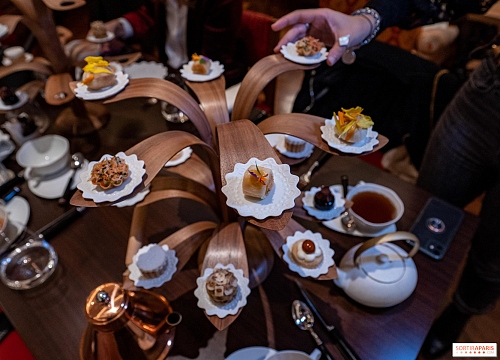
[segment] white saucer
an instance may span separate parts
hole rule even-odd
[[[164,166],[167,167],[173,167],[183,163],[189,159],[192,153],[192,149],[189,147],[187,147],[182,150],[181,151],[180,157],[174,160],[171,160],[167,162]]]
[[[318,187],[313,187],[309,190],[304,192],[304,196],[302,199],[304,209],[308,212],[308,214],[320,220],[330,220],[339,216],[344,210],[345,200],[342,195],[342,185],[332,185],[328,187],[334,196],[335,200],[333,209],[327,210],[321,210],[317,209],[314,205],[314,197],[317,192],[322,188]]]
[[[74,92],[77,97],[86,100],[97,100],[106,98],[110,96],[114,95],[123,89],[129,83],[128,74],[125,74],[121,71],[116,71],[116,77],[117,81],[116,85],[100,90],[88,90],[87,86],[80,82],[78,82]]]
[[[26,53],[22,56],[24,56],[24,62],[27,63],[31,62],[34,58],[33,54],[29,53]],[[12,65],[12,60],[8,58],[4,57],[2,60],[2,65],[4,66],[8,66]]]
[[[285,139],[286,135],[282,134],[267,134],[265,136],[269,143],[279,151],[283,155],[287,157],[296,159],[309,158],[312,153],[314,149],[314,145],[310,143],[306,142],[305,146],[303,151],[296,153],[287,151],[285,144]]]
[[[183,67],[180,71],[182,77],[190,81],[197,82],[203,82],[213,80],[217,78],[224,73],[224,65],[220,64],[219,61],[212,61],[209,73],[205,75],[199,74],[193,74],[192,69],[193,61],[191,61],[187,64],[183,65]]]
[[[327,51],[325,47],[322,48],[320,52],[313,56],[300,56],[297,52],[295,43],[290,42],[286,45],[283,45],[280,52],[284,55],[285,58],[291,61],[301,64],[316,64],[326,60],[327,56]]]
[[[132,206],[142,201],[150,191],[150,187],[148,184],[148,186],[139,192],[134,196],[125,200],[115,203],[111,206],[122,207]]]
[[[337,137],[335,129],[335,121],[330,119],[325,119],[325,125],[320,127],[322,133],[321,137],[327,142],[329,146],[345,153],[349,153],[360,154],[364,152],[371,151],[379,142],[377,138],[378,136],[378,132],[374,131],[370,128],[368,130],[366,138],[362,140],[355,143],[349,143],[342,140]]]
[[[107,36],[103,38],[97,38],[93,35],[88,35],[86,38],[86,40],[94,43],[101,43],[109,41],[115,38],[114,32],[108,31],[106,32]]]
[[[266,360],[271,356],[277,353],[277,351],[273,349],[266,347],[254,346],[256,347],[251,347],[240,349],[234,352],[227,357],[226,360]]]
[[[46,177],[31,179],[27,181],[30,191],[37,196],[47,199],[55,199],[63,196],[67,184],[73,174],[72,189],[74,189],[80,180],[80,175],[85,170],[88,165],[88,161],[86,159],[83,166],[74,173],[73,169],[68,167],[52,175]]]
[[[358,230],[354,230],[353,232],[347,232],[343,226],[341,222],[342,217],[338,217],[331,220],[321,223],[328,228],[335,231],[346,234],[354,236],[363,237],[375,237],[389,233],[394,232],[398,229],[395,224],[391,225],[377,233],[370,233],[362,232]]]
[[[9,29],[8,28],[6,25],[0,23],[0,38],[1,38],[7,34]]]
[[[0,100],[0,110],[5,111],[16,109],[27,103],[29,97],[27,93],[22,91],[17,91],[14,93],[18,96],[19,100],[18,102],[12,105],[5,105],[1,99]]]
[[[24,198],[18,195],[6,204],[6,209],[8,216],[9,220],[12,224],[12,232],[6,235],[13,241],[19,237],[25,229],[29,219],[30,215],[30,207],[28,201]]]
[[[167,68],[163,64],[151,61],[142,61],[140,62],[134,63],[124,68],[124,72],[129,75],[129,79],[146,78],[155,78],[164,79],[168,73]]]

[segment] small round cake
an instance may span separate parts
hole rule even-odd
[[[167,267],[168,263],[167,258],[167,254],[160,245],[154,244],[148,248],[146,252],[139,255],[136,264],[140,271],[143,277],[150,279],[159,277],[164,273]]]
[[[335,198],[329,187],[327,187],[323,185],[318,192],[315,193],[313,201],[314,201],[314,206],[319,210],[330,210],[334,207],[335,199]]]
[[[305,141],[299,138],[290,135],[286,135],[285,138],[285,148],[288,152],[297,153],[304,151],[306,145]]]
[[[97,39],[102,39],[107,37],[107,31],[102,21],[97,20],[90,23],[90,29],[93,36]]]
[[[307,239],[303,239],[295,242],[292,246],[291,252],[291,256],[292,260],[300,266],[305,268],[312,269],[317,268],[322,263],[323,259],[323,253],[320,247],[315,244],[313,240]]]
[[[209,275],[206,281],[206,289],[209,296],[212,301],[217,304],[226,304],[233,300],[237,293],[238,281],[235,275],[228,269],[216,268],[213,273]]]

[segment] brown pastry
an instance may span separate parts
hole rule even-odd
[[[324,43],[319,41],[319,39],[317,39],[311,36],[306,36],[296,42],[296,46],[297,54],[300,56],[313,56],[320,52],[323,47],[324,47]]]
[[[164,273],[167,268],[168,264],[168,259],[166,253],[160,245],[154,244],[148,248],[146,252],[143,253],[138,256],[136,264],[140,271],[143,277],[150,279],[159,277]]]
[[[305,141],[299,138],[290,135],[286,135],[285,138],[285,147],[288,152],[297,153],[304,151],[306,145]]]
[[[228,303],[234,299],[237,293],[238,281],[235,275],[228,269],[216,268],[213,273],[209,275],[206,281],[206,290],[210,298],[214,303],[219,304],[224,304]]]
[[[245,172],[242,183],[242,190],[245,195],[258,198],[263,199],[269,194],[274,185],[274,180],[273,173],[271,169],[263,166],[259,166],[257,165],[251,165]]]
[[[107,31],[102,21],[94,21],[90,23],[90,29],[92,34],[96,39],[100,39],[108,37],[107,36]]]
[[[197,55],[196,53],[192,55],[193,66],[192,64],[192,71],[194,74],[198,74],[207,75],[210,71],[211,63],[212,63],[210,59],[204,56],[200,55]]]
[[[115,72],[115,68],[111,66],[106,60],[99,56],[89,56],[84,59],[87,61],[87,65],[83,68],[82,83],[87,86],[88,90],[99,90],[113,86],[117,83]]]
[[[91,172],[91,176],[90,180],[92,184],[100,186],[103,189],[108,189],[114,187],[120,186],[130,175],[129,168],[125,161],[121,157],[114,156],[109,159],[105,159],[95,164]]]
[[[290,252],[291,254],[291,259],[298,265],[305,268],[312,269],[317,268],[322,263],[323,259],[323,253],[320,247],[315,244],[313,240],[307,239],[302,239],[297,241],[293,244]]]

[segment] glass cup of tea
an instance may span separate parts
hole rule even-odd
[[[378,184],[361,182],[348,191],[347,199],[353,201],[353,205],[348,210],[356,226],[360,231],[368,233],[377,233],[396,223],[402,216],[404,212],[404,204],[398,195],[391,189]]]

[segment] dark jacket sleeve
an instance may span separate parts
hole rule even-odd
[[[381,17],[381,30],[391,26],[397,26],[408,29],[441,21],[450,21],[458,18],[468,13],[484,13],[497,0],[395,0],[371,0],[365,5],[378,11]]]

